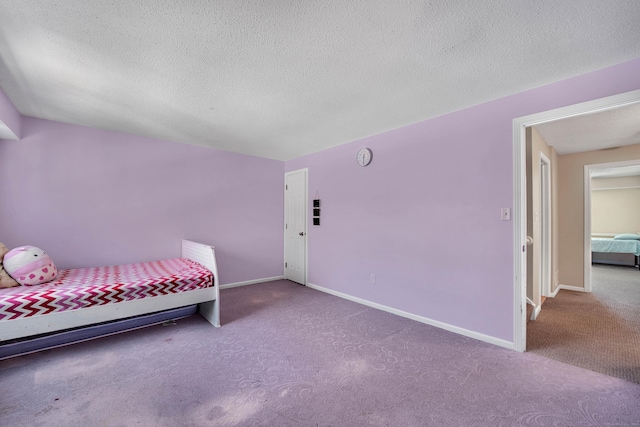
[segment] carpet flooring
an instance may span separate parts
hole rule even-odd
[[[592,293],[561,290],[555,298],[547,298],[537,319],[527,324],[527,351],[556,360],[640,384],[640,272],[636,269],[629,267],[594,265],[592,269]]]
[[[180,321],[176,325],[155,326],[42,352],[0,361],[0,426],[424,426],[619,426],[640,424],[640,385],[568,365],[534,354],[511,351],[361,305],[283,280],[221,290],[223,327],[215,329],[197,315]]]

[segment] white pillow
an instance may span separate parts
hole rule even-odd
[[[614,240],[640,240],[640,234],[636,234],[626,233],[624,234],[619,234],[614,237]]]

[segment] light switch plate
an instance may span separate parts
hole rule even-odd
[[[503,221],[507,221],[511,220],[511,209],[509,208],[501,208],[501,220]]]

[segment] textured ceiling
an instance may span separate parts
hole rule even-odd
[[[553,146],[560,155],[617,147],[635,144],[640,144],[640,102],[628,106],[596,113],[584,115],[537,125],[535,127],[548,145]]]
[[[437,1],[339,0],[307,2],[296,0],[255,1],[125,0],[0,0],[0,86],[23,115],[162,138],[276,159],[286,160],[514,93],[640,57],[640,0]]]

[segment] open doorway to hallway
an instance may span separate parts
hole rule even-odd
[[[554,141],[554,127],[567,126],[560,121],[547,128],[543,124],[527,131],[527,166],[531,165],[531,172],[527,169],[527,203],[527,233],[533,232],[533,243],[527,255],[527,278],[533,281],[527,284],[527,297],[542,302],[544,288],[541,270],[543,262],[538,254],[544,251],[540,232],[542,228],[540,196],[543,192],[544,180],[535,168],[538,164],[538,153],[550,152],[557,167],[552,168],[553,195],[552,210],[552,289],[536,321],[529,322],[526,327],[526,349],[540,355],[631,381],[640,383],[640,353],[629,348],[640,348],[640,314],[637,309],[640,298],[640,273],[634,267],[636,258],[634,253],[624,262],[631,267],[620,267],[620,262],[614,260],[613,265],[596,264],[592,269],[592,239],[614,241],[614,237],[626,234],[640,247],[640,217],[636,214],[640,209],[640,133],[633,131],[625,141],[632,143],[603,149],[563,153],[563,148]],[[594,116],[604,113],[603,117],[624,114],[622,110],[571,118],[574,123],[603,120]],[[640,129],[640,105],[634,104],[620,109],[634,112],[635,122],[628,125],[633,129]],[[594,253],[594,261],[602,261],[601,254]],[[544,144],[535,143],[535,138],[542,138]],[[640,254],[640,250],[633,248],[626,250]],[[628,303],[635,301],[634,310]],[[572,139],[582,140],[579,134]]]
[[[602,138],[602,130],[612,131],[621,122],[620,115],[636,109],[632,116],[637,119],[640,106],[640,90],[519,118],[514,120],[514,273],[514,349],[525,352],[527,339],[526,315],[527,285],[529,248],[525,245],[528,234],[527,199],[532,196],[527,192],[526,161],[526,132],[533,126],[556,152],[557,156],[552,153],[551,161],[552,203],[558,201],[552,209],[551,232],[551,273],[550,294],[551,298],[561,290],[585,291],[588,284],[585,280],[586,273],[585,255],[590,249],[585,247],[584,196],[584,166],[598,162],[585,161],[585,153],[597,153],[605,162],[631,158],[640,159],[640,142],[637,125],[630,134],[628,127],[626,137],[619,135],[613,138]],[[581,133],[578,137],[568,124],[582,121]],[[563,126],[556,128],[565,131],[549,136],[549,132],[561,120]],[[564,148],[556,142],[564,137],[569,141]],[[566,138],[567,129],[571,130],[572,137]],[[603,125],[604,118],[610,120],[609,125]]]

